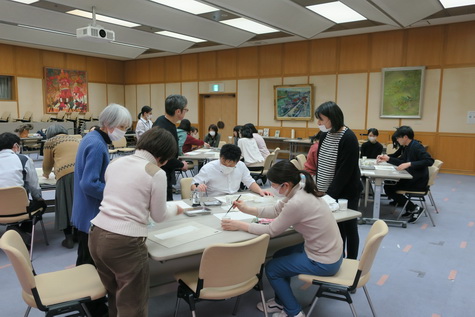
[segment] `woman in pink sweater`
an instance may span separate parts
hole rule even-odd
[[[277,163],[268,171],[267,176],[271,183],[271,191],[283,198],[276,205],[258,208],[246,206],[242,201],[237,201],[233,204],[242,212],[264,218],[275,218],[269,225],[232,220],[222,220],[222,226],[224,230],[240,230],[259,235],[266,233],[273,237],[282,233],[291,226],[303,236],[304,242],[300,244],[282,249],[276,252],[265,268],[267,277],[275,292],[275,299],[268,300],[268,312],[275,312],[274,317],[296,316],[301,317],[305,316],[299,303],[292,292],[290,285],[290,278],[299,274],[307,274],[329,276],[336,274],[342,262],[343,250],[343,242],[335,219],[327,203],[322,199],[317,191],[316,185],[309,173],[305,171],[299,171],[288,159]],[[259,303],[258,308],[263,310]]]

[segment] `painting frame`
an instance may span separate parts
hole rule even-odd
[[[74,70],[50,67],[44,67],[44,105],[45,113],[52,114],[58,113],[60,111],[66,111],[67,113],[78,112],[83,114],[89,111],[88,96],[88,89],[87,72],[80,70]]]
[[[404,67],[382,68],[382,88],[381,101],[380,118],[403,118],[418,119],[422,118],[422,111],[425,71],[426,66],[417,66],[413,67]]]
[[[274,116],[275,120],[305,121],[309,121],[313,120],[313,84],[299,84],[295,85],[274,85]],[[293,104],[297,101],[297,105]]]

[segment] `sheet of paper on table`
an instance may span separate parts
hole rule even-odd
[[[194,152],[208,152],[212,149],[203,148],[201,149],[194,150]]]
[[[389,165],[375,165],[375,169],[378,170],[384,170],[393,171],[395,170],[395,166]]]
[[[255,216],[243,213],[239,211],[230,211],[227,215],[228,216],[232,219],[230,220],[244,220],[256,218]],[[222,218],[227,213],[214,213],[213,215],[219,219],[221,220]]]
[[[183,201],[174,201],[172,202],[167,202],[167,206],[173,205],[177,205],[183,208],[190,208],[191,206]]]
[[[187,222],[187,223],[174,226],[152,232],[149,234],[149,238],[153,241],[168,248],[172,248],[180,245],[192,242],[196,240],[211,236],[223,231],[210,227],[209,227],[193,221]]]
[[[214,197],[218,200],[224,203],[226,203],[228,199],[232,201],[236,200],[239,196],[239,200],[242,201],[252,201],[259,197],[259,196],[250,193],[246,193],[241,195],[238,194],[222,196]],[[229,204],[228,207],[229,209]]]

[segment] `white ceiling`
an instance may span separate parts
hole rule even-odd
[[[251,46],[383,31],[475,20],[475,5],[444,10],[439,0],[340,0],[346,4],[369,20],[341,24],[337,24],[305,8],[308,5],[329,2],[333,0],[202,0],[202,2],[216,7],[220,10],[197,16],[146,0],[44,0],[28,5],[6,0],[0,0],[0,42],[22,46],[34,47],[57,51],[124,60]],[[133,22],[142,25],[135,28],[128,28],[98,21],[101,26],[115,32],[116,42],[135,46],[127,46],[116,43],[86,41],[75,37],[76,29],[91,24],[92,20],[64,13],[75,8],[91,12],[94,5],[96,13]],[[245,17],[278,30],[280,32],[258,35],[229,26],[218,21],[237,17]],[[161,30],[171,31],[207,40],[203,43],[194,43],[153,33]],[[19,25],[57,31],[61,33],[52,33],[36,29],[26,28]]]

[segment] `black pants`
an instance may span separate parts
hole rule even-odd
[[[385,185],[384,190],[388,198],[392,199],[396,202],[398,206],[403,206],[407,203],[406,210],[411,211],[415,210],[416,205],[409,200],[404,195],[400,194],[396,194],[396,191],[400,190],[421,191],[426,191],[426,184],[418,182],[417,183],[412,180],[401,180],[393,185]]]
[[[357,259],[358,256],[359,242],[358,226],[357,219],[352,219],[347,221],[339,222],[338,225],[343,242],[343,248],[345,253],[345,245],[346,247],[346,257],[350,259]],[[358,210],[359,193],[354,199],[348,199],[348,209]]]

